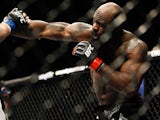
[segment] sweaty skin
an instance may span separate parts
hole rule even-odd
[[[108,105],[126,101],[129,98],[133,95],[137,93],[139,87],[142,81],[143,74],[145,73],[146,69],[143,69],[146,63],[145,59],[147,52],[147,45],[143,41],[139,39],[132,33],[123,29],[122,33],[122,37],[118,39],[119,43],[117,48],[111,53],[116,58],[108,64],[104,64],[102,68],[101,68],[99,72],[95,72],[95,71],[91,69],[91,75],[93,82],[93,86],[100,105]],[[101,35],[108,32],[107,28],[110,23],[112,23],[112,20],[117,17],[120,13],[123,14],[121,7],[114,3],[110,2],[102,5],[96,10],[93,19],[93,25],[88,24],[83,22],[75,22],[71,24],[63,22],[55,22],[49,23],[44,21],[36,20],[29,20],[29,25],[21,30],[13,33],[13,35],[23,38],[30,39],[39,39],[44,38],[56,41],[60,40],[63,41],[77,42],[84,41],[91,41],[93,38],[99,40]],[[113,65],[117,66],[115,64],[119,64],[117,68],[113,68]],[[120,62],[114,62],[120,59]],[[105,57],[107,58],[108,53]],[[74,50],[73,53],[74,55]]]

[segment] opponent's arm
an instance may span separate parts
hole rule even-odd
[[[0,43],[8,36],[10,35],[11,29],[9,25],[8,27],[8,24],[2,22],[1,24],[0,22]]]
[[[14,34],[12,35],[19,37],[29,39],[33,39],[37,38],[39,39],[44,38],[52,40],[72,41],[80,41],[84,40],[89,41],[91,40],[91,25],[90,25],[86,23],[80,22],[76,22],[71,24],[64,22],[55,22],[49,23],[44,21],[38,20],[29,20],[28,24],[30,24],[26,27],[23,27],[22,29],[12,33]]]

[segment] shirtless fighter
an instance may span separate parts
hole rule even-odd
[[[112,2],[108,2],[101,5],[95,12],[93,18],[93,25],[88,24],[83,22],[75,22],[71,24],[63,22],[55,22],[49,23],[44,21],[38,20],[29,20],[28,27],[24,28],[21,31],[13,32],[13,35],[23,38],[29,39],[33,39],[37,38],[39,39],[44,38],[54,40],[60,40],[74,42],[79,42],[75,47],[73,51],[73,55],[78,56],[84,60],[86,64],[90,67],[91,75],[93,82],[93,87],[99,103],[100,107],[105,108],[100,112],[102,112],[99,117],[100,119],[104,118],[106,120],[138,120],[139,115],[138,111],[143,102],[140,95],[138,94],[138,90],[142,80],[144,74],[147,69],[146,64],[146,57],[148,49],[146,43],[139,39],[132,33],[126,30],[122,29],[117,29],[113,32],[112,30],[111,38],[107,41],[101,36],[108,35],[111,31],[110,26],[117,17],[117,16],[121,15],[125,16],[124,12],[120,6]],[[103,46],[103,40],[106,49],[100,49],[96,45]],[[100,52],[105,57],[100,57],[97,52]]]

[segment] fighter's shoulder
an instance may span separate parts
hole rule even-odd
[[[136,36],[136,35],[129,31],[125,30],[123,30],[123,42],[125,45],[132,46],[131,48],[135,48],[137,46],[140,50],[145,51],[149,50],[148,49],[148,47],[146,43],[142,40]]]
[[[137,36],[133,33],[129,31],[123,29],[123,39],[126,39],[126,41],[131,40],[131,41],[135,41],[139,42],[143,44],[146,44],[144,41],[139,38],[137,37],[139,36]]]
[[[90,29],[92,28],[92,25],[84,22],[75,22],[69,25],[74,26],[78,28],[84,28],[87,29],[85,28]]]
[[[127,30],[122,29],[124,30],[122,30],[123,34],[123,40],[128,41],[126,40],[131,39],[135,37],[137,36],[135,35],[131,32]]]
[[[88,24],[89,23],[79,22],[75,22],[69,25],[65,28],[65,31],[70,32],[76,34],[89,34],[89,36],[92,30],[92,25]]]

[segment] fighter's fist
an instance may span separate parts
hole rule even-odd
[[[73,55],[77,56],[85,60],[86,64],[89,64],[95,59],[96,55],[95,49],[89,42],[85,41],[82,41],[78,43],[75,47],[73,51]]]
[[[13,30],[17,28],[18,27],[23,26],[21,25],[25,25],[29,22],[27,22],[28,18],[25,16],[27,15],[22,12],[24,11],[17,9],[19,8],[14,8],[13,10],[9,12],[7,16],[4,18],[3,22],[7,23],[11,28]]]
[[[90,43],[86,41],[82,41],[78,43],[75,47],[72,54],[76,56],[78,56],[84,60],[86,64],[90,66],[92,68],[97,71],[102,64],[103,62],[99,57],[98,59],[95,49],[95,47],[90,44]]]

